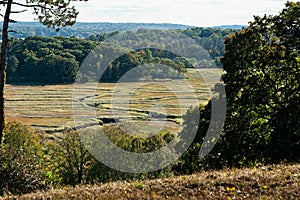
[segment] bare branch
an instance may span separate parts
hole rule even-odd
[[[13,11],[10,13],[18,13],[16,14],[21,13],[28,11],[29,10],[23,10],[21,11]]]
[[[46,6],[45,6],[38,4],[24,4],[16,2],[12,2],[12,4],[17,5],[24,7],[29,7],[34,8],[32,7],[37,7],[50,10],[50,8],[49,8]]]
[[[47,7],[47,4],[43,5],[39,4],[24,4],[17,2],[12,2],[12,4],[24,7],[33,8],[39,8],[47,10],[53,14],[54,16],[58,18],[59,17],[57,13],[55,11],[54,13],[53,7]]]
[[[9,18],[9,22],[12,23],[17,23],[17,21],[10,19]]]

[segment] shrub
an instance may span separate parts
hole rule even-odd
[[[127,151],[138,153],[147,153],[161,148],[168,144],[175,136],[169,133],[165,132],[158,133],[158,134],[151,137],[146,137],[141,134],[136,133],[128,134],[120,127],[115,125],[108,125],[104,126],[102,130],[115,145]],[[98,161],[94,161],[89,172],[88,177],[88,181],[92,183],[97,182],[104,182],[120,180],[129,179],[140,179],[151,178],[166,177],[172,175],[171,167],[167,167],[163,169],[154,172],[146,173],[133,173],[121,172],[104,165]],[[129,168],[134,166],[134,164],[124,158],[123,160],[118,160],[118,162],[122,162],[126,164]],[[166,156],[175,156],[175,152],[166,152]],[[85,138],[91,141],[96,141],[98,138]],[[95,135],[91,134],[87,131],[84,135],[91,135],[91,137],[95,137]],[[103,149],[96,149],[97,152],[103,151],[105,150],[101,147]],[[93,145],[93,142],[90,144]],[[92,147],[96,147],[95,145]]]
[[[0,195],[3,195],[5,193],[9,193],[18,194],[31,192],[37,190],[46,188],[45,180],[46,178],[43,170],[42,161],[42,153],[41,146],[38,142],[40,137],[31,130],[27,128],[19,123],[15,122],[11,122],[6,125],[3,143],[0,149]]]
[[[51,156],[52,160],[57,164],[53,168],[51,174],[60,178],[60,184],[65,185],[70,185],[74,186],[78,184],[86,183],[86,177],[89,172],[91,166],[94,161],[93,157],[91,155],[85,147],[81,141],[77,131],[72,131],[70,132],[65,132],[64,137],[60,139],[57,143],[52,145],[52,149]]]

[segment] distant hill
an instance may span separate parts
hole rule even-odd
[[[29,36],[48,36],[46,37],[61,36],[67,37],[74,36],[84,38],[90,37],[90,35],[109,32],[118,31],[136,30],[140,28],[153,29],[183,29],[192,28],[192,26],[177,24],[164,23],[160,24],[154,23],[110,23],[106,22],[94,23],[87,23],[79,22],[74,25],[75,26],[62,28],[58,31],[44,26],[38,22],[19,22],[11,25],[12,30],[16,31],[16,33],[10,33],[11,37],[18,38],[25,38]],[[2,22],[0,22],[0,26],[2,26]]]
[[[58,31],[44,26],[38,22],[18,22],[10,25],[12,30],[16,31],[16,33],[11,33],[10,36],[16,38],[25,38],[29,36],[44,36],[49,37],[60,36],[67,37],[74,36],[82,38],[87,38],[92,35],[117,31],[137,30],[141,28],[152,29],[182,29],[193,28],[193,26],[184,25],[180,24],[160,23],[119,23],[99,22],[95,23],[77,22],[74,26],[62,28]],[[211,28],[231,29],[235,30],[240,29],[247,26],[239,25],[224,25],[220,26],[216,26]],[[2,27],[2,22],[0,22],[0,26]]]
[[[243,27],[247,27],[247,25],[222,25],[220,26],[216,26],[212,28],[216,28],[229,29],[239,30],[237,29],[242,29]]]

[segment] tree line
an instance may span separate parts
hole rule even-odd
[[[121,51],[120,45],[105,42],[108,38],[113,37],[121,32],[115,32],[93,35],[86,39],[73,37],[49,37],[31,36],[24,39],[18,39],[12,38],[8,46],[7,83],[12,84],[32,83],[41,84],[53,84],[70,83],[74,82],[77,73],[80,66],[89,53],[98,46],[104,50],[109,47],[115,52]],[[171,32],[176,37],[182,33],[196,40],[203,49],[196,46],[194,50],[196,52],[206,51],[209,56],[197,60],[189,58],[182,58],[178,55],[175,55],[170,52],[163,52],[157,49],[147,48],[147,43],[143,38],[152,37],[157,37],[157,43],[160,37],[163,37],[164,31],[156,32],[154,30],[140,29],[136,32],[132,31],[122,32],[123,35],[133,38],[132,43],[137,46],[145,46],[145,48],[129,52],[121,56],[113,62],[108,71],[106,71],[100,81],[107,82],[115,82],[130,69],[143,64],[159,64],[166,65],[170,67],[169,71],[165,73],[163,78],[173,78],[180,77],[185,71],[185,67],[210,67],[221,66],[220,62],[220,58],[224,53],[224,46],[223,39],[235,30],[230,29],[208,28],[193,28],[184,30],[165,31],[169,34]],[[155,67],[152,66],[153,70],[147,70],[139,67],[140,74],[139,75],[141,79],[148,77],[155,77],[153,72]],[[93,75],[95,68],[90,70]],[[84,77],[85,82],[90,78]]]
[[[7,73],[7,83],[15,84],[22,83],[47,83],[51,84],[60,83],[70,83],[74,81],[80,64],[92,49],[98,44],[89,40],[80,39],[73,37],[69,38],[57,37],[56,38],[50,37],[41,37],[33,36],[25,39],[12,39],[8,48],[8,62],[6,71]]]
[[[108,33],[116,31],[135,31],[141,28],[152,29],[161,29],[170,30],[191,28],[193,27],[185,25],[177,24],[171,24],[165,23],[161,24],[157,23],[121,23],[99,22],[90,23],[86,22],[78,22],[74,25],[70,27],[60,27],[58,31],[54,29],[50,29],[41,25],[40,23],[36,22],[17,22],[19,23],[11,24],[11,28],[16,32],[11,33],[12,37],[20,39],[22,38],[26,38],[30,36],[55,37],[71,37],[73,36],[81,38],[87,38],[93,35],[100,33]],[[237,29],[237,27],[233,27],[231,28]],[[0,26],[3,24],[0,22]]]

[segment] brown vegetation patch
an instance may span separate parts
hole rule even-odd
[[[79,101],[75,104],[88,109],[74,111],[77,115],[85,117],[90,113],[89,109],[96,108],[97,116],[100,118],[106,116],[113,117],[112,109],[117,109],[120,120],[129,120],[131,119],[128,113],[128,108],[131,116],[144,122],[148,116],[146,111],[154,111],[158,114],[177,116],[175,125],[179,122],[193,100],[195,94],[185,90],[186,86],[186,80],[172,80],[166,81],[143,83],[139,82],[117,83],[98,83],[96,91],[96,102],[89,103],[90,98],[92,101],[93,93],[84,95],[85,104]],[[6,100],[6,117],[8,121],[12,121],[17,120],[29,126],[48,132],[58,132],[62,130],[74,127],[72,104],[73,84],[67,84],[65,85],[47,85],[43,86],[29,85],[25,86],[19,85],[6,85],[6,92],[5,96]],[[187,80],[191,86],[187,86],[195,92],[200,104],[202,104],[208,101],[211,93],[208,89],[211,87],[210,82],[215,80],[221,69],[199,69],[202,78],[195,69],[188,69],[189,79]],[[92,83],[87,83],[80,86],[83,91],[90,90],[96,84]],[[121,104],[127,97],[129,101],[129,106]],[[154,110],[156,105],[163,106],[164,110],[158,109]],[[116,103],[121,102],[120,104],[112,104],[112,98],[114,98]],[[202,81],[204,76],[207,82]],[[173,131],[172,128],[165,131]],[[77,94],[81,93],[79,88]],[[79,124],[84,126],[88,124]]]
[[[202,172],[192,175],[180,176],[171,178],[131,182],[123,181],[109,183],[97,186],[81,186],[73,188],[67,188],[59,190],[54,190],[19,196],[12,196],[4,199],[62,199],[123,199],[300,199],[300,164],[294,165],[278,165],[256,168],[238,169]]]

